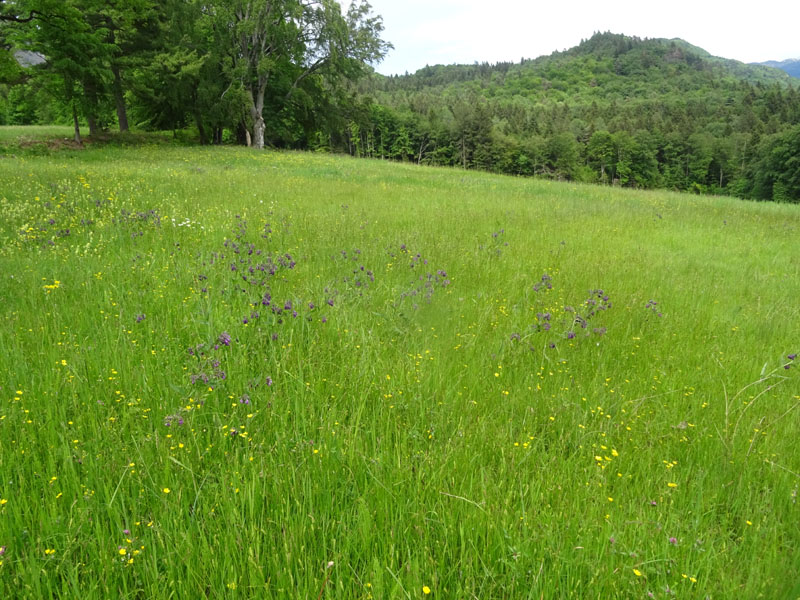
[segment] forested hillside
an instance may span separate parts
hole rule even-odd
[[[737,195],[761,199],[800,201],[800,93],[796,82],[779,70],[716,58],[680,40],[644,40],[606,33],[597,35],[568,51],[512,64],[426,67],[409,76],[372,79],[368,90],[376,100],[364,122],[353,128],[355,152],[437,164],[452,164],[514,174],[533,175],[646,188],[656,187]]]
[[[448,165],[511,174],[644,188],[661,188],[780,201],[800,202],[800,81],[775,68],[717,58],[682,40],[644,39],[600,32],[571,50],[517,63],[429,66],[406,76],[383,77],[369,68],[392,47],[381,39],[382,23],[365,2],[352,4],[345,15],[335,0],[246,0],[102,2],[98,0],[0,0],[0,124],[74,123],[77,140],[83,123],[93,135],[110,128],[177,130],[191,127],[200,143],[233,143],[339,152],[432,165]]]

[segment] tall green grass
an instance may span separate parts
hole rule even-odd
[[[0,158],[0,474],[0,593],[3,597],[512,598],[797,598],[800,455],[797,451],[800,361],[787,358],[800,350],[800,211],[794,206],[586,186],[310,154],[147,146],[135,149],[103,148]]]

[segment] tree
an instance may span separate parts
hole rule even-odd
[[[94,28],[104,28],[106,35],[105,42],[110,47],[107,66],[111,75],[110,91],[113,97],[120,131],[127,131],[129,127],[126,102],[124,97],[125,85],[123,78],[125,69],[131,69],[142,64],[143,55],[152,50],[157,40],[156,12],[153,0],[107,0],[95,5],[95,12],[86,14],[86,18]]]
[[[764,140],[763,145],[762,157],[755,171],[754,184],[754,194],[759,199],[800,203],[800,124],[783,133]]]
[[[28,9],[13,0],[0,0],[0,22],[13,23],[29,23],[42,15],[39,11]]]
[[[104,41],[105,32],[101,29],[93,29],[84,18],[85,5],[78,0],[29,0],[25,6],[34,14],[47,16],[36,19],[36,26],[20,32],[21,38],[28,48],[43,55],[47,60],[40,72],[43,85],[68,108],[73,120],[75,141],[80,143],[79,114],[88,115],[91,122],[98,109],[98,105],[105,89],[105,82],[102,61],[107,56],[108,48]]]
[[[599,181],[604,183],[614,179],[614,173],[607,174],[607,169],[613,165],[615,161],[616,150],[612,136],[608,131],[595,131],[589,141],[587,151],[587,156],[590,166],[596,169],[598,173]]]
[[[579,164],[579,146],[573,135],[565,132],[554,135],[547,141],[546,150],[548,165],[559,179],[564,178],[569,179],[573,179]]]
[[[342,15],[340,5],[333,0],[218,0],[209,12],[217,36],[225,40],[231,60],[229,75],[244,91],[251,123],[253,145],[257,148],[264,147],[265,121],[264,116],[265,100],[269,86],[278,79],[288,79],[291,83],[278,104],[284,104],[304,79],[321,73],[333,81],[341,77],[353,78],[361,73],[365,62],[377,61],[383,57],[389,46],[378,37],[383,28],[381,19],[369,15],[370,5],[362,0],[351,4],[346,15]]]

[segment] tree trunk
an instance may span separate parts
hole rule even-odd
[[[237,143],[241,145],[245,145],[249,146],[248,142],[249,132],[245,123],[244,120],[240,120],[237,125],[235,130],[235,134]]]
[[[83,80],[84,100],[84,112],[87,118],[90,136],[94,136],[99,132],[99,128],[97,118],[99,102],[96,83],[90,79]]]
[[[195,115],[196,126],[197,126],[201,145],[206,145],[207,141],[206,132],[204,126],[203,121],[198,112]]]
[[[263,149],[264,143],[265,123],[263,117],[264,98],[266,87],[266,78],[259,78],[258,84],[255,86],[255,95],[252,89],[248,90],[248,95],[250,103],[250,111],[253,122],[253,127],[252,146],[258,149]]]
[[[118,119],[120,132],[125,132],[129,130],[126,106],[125,102],[120,70],[118,65],[112,65],[111,69],[114,77],[113,87],[113,91]]]
[[[264,140],[265,124],[262,116],[259,114],[255,120],[254,128],[253,143],[253,147],[259,149],[263,149],[264,145]]]
[[[82,144],[80,132],[77,110],[73,103],[73,113],[74,135],[74,141],[78,144]]]

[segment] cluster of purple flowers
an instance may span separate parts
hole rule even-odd
[[[501,247],[507,247],[509,246],[508,242],[503,242],[501,236],[506,232],[502,227],[501,229],[492,233],[493,240],[490,249],[496,256],[501,256],[503,251]]]
[[[221,367],[221,363],[220,359],[207,355],[203,348],[205,344],[200,344],[195,347],[188,348],[187,353],[198,361],[197,372],[190,375],[190,379],[192,386],[199,381],[207,385],[212,378],[219,380],[224,380],[228,377],[226,373]],[[230,346],[232,341],[231,335],[224,331],[218,337],[218,343],[214,343],[213,350],[219,350],[221,346]]]
[[[611,308],[612,304],[608,295],[601,289],[594,289],[589,291],[588,297],[576,308],[570,305],[564,306],[565,317],[559,320],[560,328],[563,332],[562,339],[573,340],[577,338],[579,329],[588,329],[590,320],[599,314]],[[531,325],[533,333],[549,332],[554,327],[552,312],[536,312],[536,322]],[[533,292],[553,289],[552,277],[545,273],[533,287]],[[604,335],[607,331],[606,327],[601,326],[592,328],[591,332],[586,332],[585,337],[590,337],[592,333],[598,336]],[[553,340],[547,343],[549,349],[553,349],[557,346]],[[511,339],[520,341],[520,334],[512,334]],[[536,349],[531,345],[531,351]]]
[[[546,273],[541,276],[541,281],[536,284],[534,284],[533,289],[534,292],[537,292],[543,289],[547,289],[548,290],[552,289],[552,277]]]
[[[185,423],[183,417],[179,414],[172,414],[174,415],[169,415],[165,417],[164,422],[164,426],[169,427],[176,425],[181,426]]]
[[[420,274],[415,282],[411,283],[413,287],[400,294],[400,299],[419,296],[423,298],[428,303],[430,303],[436,289],[448,287],[451,283],[445,270],[438,270],[434,273],[429,272],[424,275]],[[418,308],[418,304],[413,305],[414,310]]]
[[[151,224],[156,227],[160,227],[161,223],[161,216],[157,210],[153,209],[146,211],[129,211],[121,208],[119,216],[112,219],[112,223],[119,225],[136,224]]]
[[[650,310],[659,317],[660,317],[664,316],[662,314],[657,307],[658,303],[654,300],[650,299],[648,302],[645,306],[645,309],[649,309]]]

